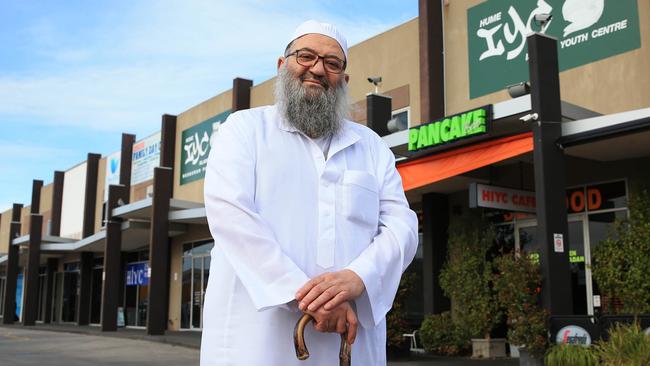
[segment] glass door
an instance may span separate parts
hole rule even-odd
[[[570,265],[573,300],[573,314],[586,314],[593,315],[593,290],[591,274],[591,260],[589,246],[589,240],[588,223],[584,214],[578,214],[569,216],[568,225],[568,240],[565,241],[565,248],[568,252]],[[539,257],[542,250],[537,240],[537,224],[536,220],[529,220],[520,222],[515,225],[515,242],[516,250],[521,250],[526,252],[534,261],[539,261]]]
[[[210,263],[210,255],[193,257],[192,276],[192,286],[193,290],[191,314],[191,329],[202,329],[202,313],[205,291],[207,287]]]

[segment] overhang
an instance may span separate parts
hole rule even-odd
[[[193,209],[180,210],[174,211],[169,213],[169,220],[170,222],[190,224],[201,225],[207,225],[207,219],[206,214],[205,207],[191,208]]]
[[[117,218],[127,219],[150,220],[152,215],[152,198],[149,197],[142,200],[115,208],[113,211],[113,217],[119,217]],[[170,211],[183,210],[201,207],[204,205],[201,203],[171,198],[170,201]]]
[[[71,238],[57,237],[59,236],[44,235],[41,240],[41,243],[68,243],[76,241],[76,239]],[[26,235],[19,237],[12,240],[12,245],[16,245],[27,246],[29,243],[30,235]]]
[[[636,110],[575,121],[562,123],[562,136],[558,142],[564,148],[567,155],[598,161],[616,161],[650,156],[650,108]]]
[[[520,97],[493,104],[493,128],[497,135],[509,135],[531,131],[519,118],[526,114],[530,113],[531,109],[530,95],[525,95]],[[445,146],[441,146],[435,150],[431,149],[413,152],[408,150],[408,130],[404,130],[383,137],[383,138],[395,155],[398,161],[407,159],[416,158],[435,152],[442,151],[449,148]],[[573,121],[600,116],[600,114],[568,102],[562,101],[562,111],[563,121]],[[485,139],[495,138],[495,136],[486,136]],[[455,143],[454,148],[459,147],[459,143]]]
[[[122,243],[121,250],[127,251],[137,249],[148,245],[149,241],[150,227],[150,223],[146,221],[129,220],[121,223],[122,235]],[[77,252],[81,251],[100,252],[104,252],[104,247],[106,235],[106,231],[101,231],[88,237],[75,242],[65,243],[43,243],[41,246],[41,251],[56,252]],[[169,228],[169,236],[173,237],[187,232],[187,225],[178,223],[170,223]]]

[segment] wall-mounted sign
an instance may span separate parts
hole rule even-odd
[[[519,190],[473,183],[470,186],[470,207],[481,207],[502,209],[510,211],[535,213],[536,207],[536,201],[534,192]]]
[[[528,80],[528,58],[526,44],[526,36],[533,32],[541,32],[558,38],[558,47],[559,69],[562,71],[633,50],[640,47],[640,32],[637,0],[606,1],[602,0],[490,0],[468,9],[467,13],[468,35],[468,47],[470,86],[470,99],[504,89],[509,85]],[[537,19],[548,13],[553,16],[542,25]]]
[[[135,185],[151,179],[153,179],[154,168],[159,165],[160,155],[160,146],[161,136],[160,132],[158,132],[142,140],[137,142],[133,145],[132,158],[131,185]]]
[[[591,344],[591,337],[589,333],[583,328],[579,326],[575,325],[569,325],[562,328],[557,332],[556,337],[556,344],[565,344],[582,345],[587,346]]]
[[[211,138],[213,133],[217,131],[221,123],[225,121],[231,111],[229,110],[222,113],[183,131],[181,138],[182,143],[181,158],[180,181],[181,185],[197,180],[203,179],[211,146]]]
[[[566,201],[568,213],[576,213],[614,208],[625,207],[626,188],[624,180],[615,182],[598,184],[566,189]],[[536,212],[536,203],[535,192],[519,190],[495,186],[473,183],[469,187],[469,198],[470,208],[482,207],[500,209],[508,211],[534,213]]]
[[[483,107],[448,117],[415,127],[409,129],[408,151],[414,151],[429,148],[440,145],[452,143],[462,139],[487,133],[489,124],[492,119],[492,106],[488,105]]]
[[[104,191],[104,201],[108,201],[108,193],[110,185],[115,185],[119,184],[120,168],[121,157],[121,153],[122,152],[118,151],[111,154],[106,157],[106,169]]]
[[[126,286],[139,286],[148,285],[150,275],[148,262],[140,262],[138,263],[133,263],[127,264],[126,273]]]
[[[557,253],[563,253],[564,251],[564,245],[563,234],[561,233],[555,233],[553,234],[554,246],[554,251]]]

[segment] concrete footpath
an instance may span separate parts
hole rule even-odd
[[[57,342],[62,342],[67,338],[75,338],[70,335],[78,335],[113,338],[102,343],[100,339],[94,342],[93,352],[84,352],[86,357],[83,362],[89,362],[94,353],[100,358],[103,353],[105,347],[115,349],[113,343],[123,342],[127,340],[132,340],[136,343],[143,341],[160,343],[158,355],[169,354],[171,358],[183,355],[188,358],[183,365],[188,366],[198,363],[198,349],[200,348],[201,332],[195,331],[167,331],[165,335],[157,336],[150,336],[142,329],[120,328],[115,332],[103,332],[96,326],[58,325],[39,325],[26,327],[19,325],[0,325],[0,335],[10,335],[0,339],[0,349],[6,354],[23,344],[19,341],[29,338],[50,339],[57,339]],[[459,366],[513,366],[518,365],[518,359],[484,359],[478,360],[469,358],[449,357],[439,357],[413,354],[405,358],[388,362],[389,366],[440,366],[444,365]],[[53,344],[48,344],[47,351],[43,350],[41,355],[37,349],[30,350],[30,354],[34,361],[42,362],[52,355],[47,354],[57,346]],[[133,363],[139,356],[138,349],[134,348],[127,360],[121,363],[114,359],[109,365],[148,365],[148,363]],[[169,353],[168,347],[176,348],[175,346],[180,346],[184,351],[178,355],[178,348],[175,354]],[[61,332],[69,335],[58,337],[46,336],[52,332]],[[3,346],[10,346],[7,342],[18,342],[9,348],[3,350]],[[13,355],[23,360],[27,354]],[[31,365],[31,363],[20,362],[15,365]],[[105,364],[98,360],[94,366],[99,366]],[[77,364],[74,362],[65,362],[69,366]],[[195,358],[196,362],[191,362],[189,358]],[[122,356],[128,356],[122,352]],[[48,340],[47,344],[53,342]]]

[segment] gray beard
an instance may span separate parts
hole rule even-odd
[[[295,76],[288,71],[285,64],[281,68],[276,80],[275,91],[276,102],[280,112],[286,119],[290,125],[311,138],[318,138],[336,134],[341,128],[344,119],[348,118],[349,114],[348,91],[346,82],[342,79],[338,85],[330,85],[325,77],[318,77],[308,72],[301,76],[308,75],[312,78],[319,79],[325,90],[310,90],[303,86],[301,78]]]

